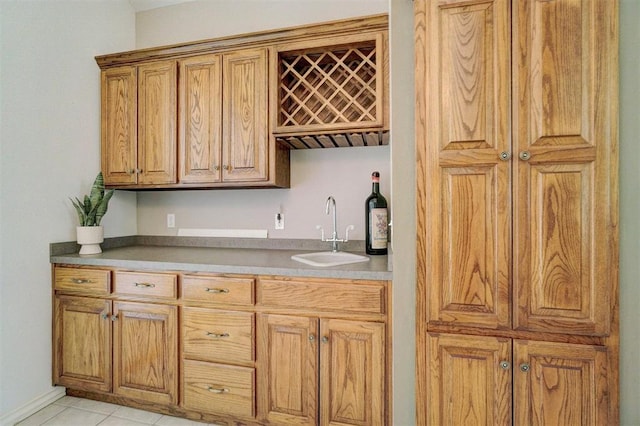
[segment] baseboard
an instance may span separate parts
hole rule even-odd
[[[12,411],[2,415],[0,415],[0,426],[12,426],[28,417],[62,397],[66,394],[66,388],[57,386],[46,393],[34,399],[20,407]]]

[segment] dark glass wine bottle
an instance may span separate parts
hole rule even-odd
[[[381,194],[379,188],[379,172],[376,171],[372,173],[372,192],[366,200],[365,207],[366,248],[366,253],[373,255],[387,255],[388,226],[388,218],[387,201]]]

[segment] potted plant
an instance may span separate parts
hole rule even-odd
[[[89,195],[85,195],[83,201],[76,197],[71,201],[76,210],[78,217],[80,226],[77,227],[77,241],[81,246],[79,255],[97,254],[102,252],[101,248],[99,244],[103,242],[104,236],[103,228],[100,224],[102,219],[106,213],[108,208],[108,204],[113,194],[114,190],[105,191],[104,181],[102,172],[99,172],[93,184],[91,191]]]

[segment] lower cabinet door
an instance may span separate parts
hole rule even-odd
[[[514,387],[515,425],[545,425],[556,424],[565,426],[602,425],[611,424],[608,416],[609,408],[607,367],[608,363],[608,355],[605,347],[574,344],[528,341],[514,341]]]
[[[511,379],[512,375],[511,361],[512,357],[511,340],[476,336],[440,334],[429,334],[427,340],[427,351],[429,371],[427,372],[427,400],[417,402],[427,404],[428,422],[429,426],[450,425],[483,425],[488,426],[511,425],[512,415]],[[531,424],[515,422],[516,425]],[[547,424],[560,424],[552,422]]]
[[[255,395],[255,372],[253,368],[242,367],[189,360],[184,360],[184,382],[183,386],[184,392],[184,407],[191,410],[209,413],[245,417],[254,417]]]
[[[318,325],[318,318],[299,317],[284,315],[259,314],[257,319],[258,337],[258,363],[259,367],[258,388],[258,412],[260,420],[268,424],[279,425],[317,425],[318,373],[317,367],[318,357],[317,335]]]
[[[385,425],[385,325],[381,323],[330,319],[321,319],[320,327],[320,425]]]
[[[114,302],[114,373],[113,378],[114,394],[155,403],[177,405],[178,399],[178,381],[177,376],[178,364],[177,337],[177,307],[173,306],[128,302]]]
[[[111,392],[111,322],[110,318],[111,302],[106,300],[82,297],[66,296],[56,296],[54,300],[54,383],[81,390]]]

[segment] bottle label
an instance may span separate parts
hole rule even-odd
[[[387,212],[387,208],[373,208],[370,213],[370,225],[371,229],[369,230],[371,237],[371,247],[374,249],[383,249],[387,247],[388,229]]]

